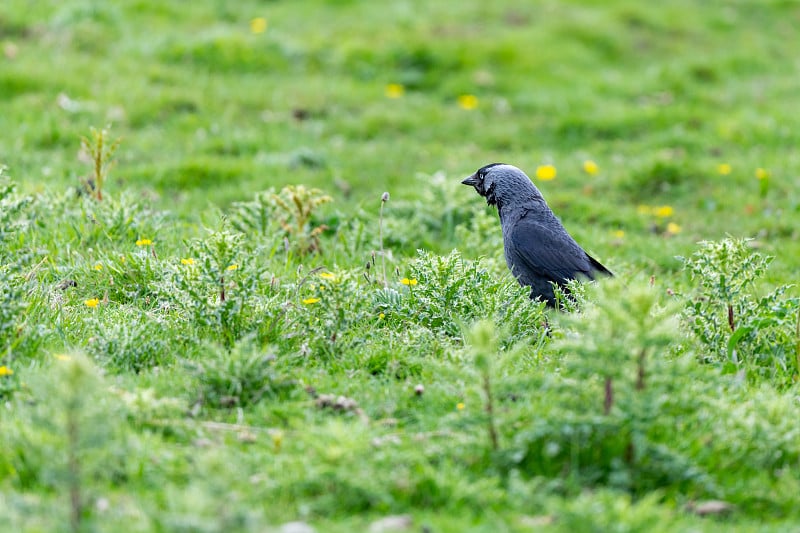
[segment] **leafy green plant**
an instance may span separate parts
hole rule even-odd
[[[26,277],[20,273],[30,258],[30,251],[24,251],[25,246],[22,234],[28,224],[23,215],[33,201],[32,197],[16,197],[14,184],[7,181],[3,175],[6,168],[0,165],[0,365],[9,365],[14,358],[17,350],[26,338],[23,328],[24,312],[28,305],[28,295],[26,289]],[[16,379],[9,374],[4,380],[0,390],[0,394],[8,393],[16,388]]]
[[[108,392],[92,363],[80,354],[61,355],[51,362],[52,368],[45,374],[29,375],[30,386],[26,398],[16,399],[14,420],[4,420],[5,429],[0,440],[7,455],[7,461],[0,468],[0,474],[10,485],[22,490],[52,490],[60,496],[59,514],[63,523],[69,525],[69,530],[77,533],[91,528],[93,517],[93,503],[98,495],[98,485],[104,486],[113,480],[119,482],[125,479],[127,455],[127,441],[121,424],[124,410],[119,402]]]
[[[505,348],[524,338],[529,338],[534,331],[534,338],[545,335],[543,305],[529,301],[529,291],[519,285],[509,277],[498,279],[492,276],[480,262],[464,260],[456,250],[445,256],[439,256],[420,250],[416,258],[410,265],[411,276],[400,280],[403,293],[392,287],[375,292],[375,303],[379,310],[399,314],[404,320],[421,325],[438,334],[460,339],[465,325],[476,320],[485,318],[493,320],[504,328],[505,335],[500,341],[500,345]]]
[[[5,175],[6,168],[0,164],[0,253],[5,253],[8,242],[12,235],[24,227],[24,221],[22,215],[25,208],[30,205],[34,200],[30,197],[19,197],[15,194],[16,190],[16,186],[13,182],[9,181]]]
[[[648,359],[660,352],[672,342],[677,325],[674,314],[669,308],[665,309],[658,299],[652,287],[629,286],[624,298],[620,299],[615,293],[620,291],[619,282],[606,280],[602,288],[595,286],[596,300],[585,303],[587,307],[579,313],[565,314],[559,318],[559,323],[565,326],[564,337],[561,342],[564,350],[576,357],[575,366],[584,376],[597,375],[603,376],[603,413],[609,415],[615,403],[615,382],[633,376],[635,380],[635,390],[645,390]],[[609,287],[613,282],[617,287]]]
[[[245,407],[255,404],[265,399],[281,397],[287,395],[296,385],[295,381],[281,376],[275,369],[276,355],[269,350],[259,347],[250,339],[238,343],[231,349],[210,345],[201,359],[188,363],[197,381],[197,400],[208,406],[220,408]]]
[[[693,336],[700,344],[699,356],[703,361],[724,363],[732,372],[744,368],[757,375],[765,375],[787,385],[795,380],[800,366],[800,348],[798,332],[800,317],[800,299],[785,295],[791,286],[787,285],[780,286],[764,296],[759,296],[756,283],[765,273],[772,259],[753,250],[746,240],[729,238],[718,242],[701,242],[699,250],[690,257],[683,259],[685,269],[693,282],[698,283],[694,292],[682,296],[685,302],[684,319]]]
[[[320,251],[320,242],[319,237],[326,228],[324,225],[314,225],[313,218],[316,210],[321,206],[332,201],[332,198],[316,188],[308,188],[302,185],[283,187],[280,193],[270,195],[277,209],[276,214],[287,238],[297,252],[302,255]]]
[[[492,390],[492,359],[495,355],[497,350],[497,342],[493,323],[488,320],[481,320],[474,324],[468,333],[468,341],[473,353],[474,365],[481,377],[481,385],[484,395],[487,437],[492,451],[497,452],[500,446],[495,412],[495,401]]]
[[[671,398],[672,378],[683,371],[681,364],[668,361],[665,356],[678,326],[678,313],[675,304],[664,303],[655,288],[641,282],[629,283],[624,287],[618,278],[593,286],[581,312],[561,315],[557,321],[561,328],[556,348],[565,356],[566,375],[575,380],[566,384],[578,399],[572,412],[545,415],[515,436],[507,456],[516,467],[531,475],[564,476],[568,483],[609,486],[639,494],[661,487],[692,487],[702,491],[714,489],[709,476],[684,453],[673,448],[665,438],[661,411],[668,409],[691,413],[690,399]]]
[[[86,352],[106,368],[116,373],[123,372],[140,372],[147,369],[171,363],[182,346],[180,332],[170,328],[167,320],[142,313],[137,316],[128,313],[128,318],[123,321],[113,320],[106,324],[98,323],[92,327],[94,334]]]
[[[25,312],[34,309],[33,301],[42,302],[32,292],[32,288],[36,286],[34,276],[46,259],[40,261],[25,272],[26,267],[37,254],[26,245],[25,234],[30,222],[26,218],[28,208],[34,201],[29,197],[16,197],[14,184],[6,182],[2,175],[5,169],[0,165],[0,365],[4,370],[0,383],[0,397],[8,397],[19,388],[19,380],[14,374],[14,363],[22,357],[34,354],[47,329],[45,325],[32,318]]]
[[[25,293],[20,280],[7,270],[9,265],[0,265],[0,361],[4,361],[12,356],[21,339],[19,328],[23,318],[22,313],[27,306],[25,302]]]
[[[99,201],[103,201],[103,188],[110,169],[114,166],[115,162],[113,156],[121,142],[121,138],[111,141],[110,136],[109,128],[97,129],[93,127],[90,130],[90,135],[81,138],[81,147],[88,157],[91,165],[91,174],[86,183],[86,187],[91,196]]]
[[[308,272],[298,271],[297,278],[292,287],[291,324],[289,328],[292,337],[300,341],[301,351],[309,351],[319,356],[332,357],[363,342],[364,338],[370,336],[371,332],[361,327],[375,322],[379,313],[364,302],[368,300],[368,289],[364,287],[364,280],[354,273],[346,271],[326,272],[321,267]]]
[[[240,338],[254,327],[254,311],[259,301],[255,297],[260,271],[258,265],[250,261],[242,246],[243,235],[224,228],[213,232],[205,239],[197,239],[190,244],[188,257],[179,258],[174,266],[174,300],[203,329],[204,333],[230,347]]]
[[[114,197],[107,197],[101,202],[85,196],[77,197],[70,191],[63,193],[49,193],[38,195],[30,208],[30,221],[39,228],[29,236],[34,240],[39,235],[47,235],[52,238],[42,242],[35,240],[31,241],[54,256],[59,256],[59,246],[74,246],[80,249],[102,255],[114,253],[117,257],[126,253],[140,240],[161,243],[166,233],[161,232],[172,221],[166,212],[154,209],[139,197],[128,190]]]
[[[227,216],[232,228],[242,233],[250,235],[256,235],[273,239],[280,233],[278,229],[280,222],[278,218],[275,189],[269,189],[255,194],[253,200],[233,203]]]
[[[124,253],[107,253],[98,254],[94,261],[85,266],[87,271],[78,277],[85,294],[104,294],[110,300],[120,304],[142,303],[145,308],[156,308],[162,305],[166,306],[171,299],[172,286],[164,275],[170,265],[158,256],[152,245],[143,245],[130,252]]]

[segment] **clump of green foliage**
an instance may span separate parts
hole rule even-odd
[[[577,411],[562,421],[544,419],[518,436],[517,447],[524,443],[526,452],[520,465],[529,474],[564,475],[568,484],[598,484],[628,491],[641,496],[658,487],[680,487],[684,490],[710,491],[714,485],[701,466],[665,440],[665,411],[689,413],[693,407],[690,399],[671,398],[675,378],[686,371],[681,360],[670,360],[669,347],[675,342],[679,324],[675,305],[656,287],[642,281],[624,282],[617,278],[595,285],[582,303],[582,309],[559,317],[558,349],[565,355],[566,375],[576,380],[565,385],[575,389]]]
[[[113,157],[121,142],[120,138],[112,141],[110,138],[110,133],[107,128],[97,129],[93,127],[90,130],[90,137],[81,137],[81,147],[88,158],[91,169],[90,177],[86,180],[85,185],[86,191],[94,198],[98,201],[103,201],[103,190],[108,174],[115,163]]]
[[[93,335],[89,344],[86,348],[88,354],[93,356],[107,370],[115,372],[131,372],[138,373],[148,369],[173,363],[175,359],[175,350],[179,350],[182,345],[180,331],[174,328],[170,329],[170,322],[163,317],[145,312],[134,314],[129,312],[126,321],[121,321],[115,315],[103,321],[99,320],[94,324],[87,324]]]
[[[217,231],[211,231],[207,238],[196,240],[189,244],[189,256],[173,263],[174,283],[168,287],[165,296],[172,299],[194,323],[203,325],[213,337],[219,336],[227,346],[232,346],[235,341],[250,331],[252,323],[252,312],[258,301],[247,297],[253,290],[257,281],[258,266],[247,259],[241,244],[243,235],[223,228]]]
[[[192,364],[192,370],[198,382],[198,396],[195,400],[202,404],[217,408],[247,407],[264,399],[285,397],[295,384],[292,380],[281,379],[277,374],[275,368],[276,355],[250,342],[238,343],[232,350],[209,346],[203,351],[200,358]]]
[[[506,347],[524,338],[537,337],[544,334],[544,318],[542,305],[530,303],[527,299],[529,291],[520,287],[512,278],[495,276],[481,262],[465,260],[457,250],[445,256],[437,256],[420,250],[415,260],[409,265],[410,277],[400,280],[404,286],[402,292],[392,287],[376,293],[375,298],[378,309],[401,319],[405,322],[426,328],[436,334],[462,340],[464,327],[471,322],[485,318],[504,328],[505,335],[501,343]]]
[[[104,496],[98,489],[102,484],[124,483],[129,476],[128,464],[132,459],[123,423],[125,411],[119,400],[107,392],[95,366],[81,354],[73,353],[48,361],[49,372],[35,376],[25,393],[26,400],[15,405],[14,418],[6,419],[2,440],[6,453],[0,465],[0,477],[17,490],[24,491],[34,487],[53,491],[63,495],[63,503],[64,529],[74,532],[85,531],[94,520],[96,502]]]
[[[764,375],[785,385],[796,382],[800,368],[800,298],[787,296],[790,285],[780,286],[761,296],[757,282],[764,276],[772,258],[751,249],[747,240],[729,238],[718,242],[702,242],[699,249],[691,257],[683,259],[685,268],[697,289],[685,297],[684,318],[694,336],[701,345],[699,352],[701,360],[723,364],[730,371],[744,370],[751,374]]]
[[[28,322],[25,312],[32,307],[28,292],[31,278],[40,264],[33,267],[28,275],[21,273],[31,261],[31,252],[25,250],[23,234],[28,225],[26,210],[33,201],[31,197],[20,197],[15,194],[15,185],[3,176],[5,169],[0,165],[0,365],[6,371],[0,379],[0,399],[18,389],[19,381],[13,374],[14,361],[37,348],[41,324]]]
[[[302,185],[284,187],[280,192],[271,194],[271,199],[276,208],[275,214],[289,241],[296,251],[302,254],[318,252],[320,248],[319,236],[326,229],[325,225],[315,224],[313,220],[314,213],[321,206],[332,201],[332,198],[316,188],[308,188]]]

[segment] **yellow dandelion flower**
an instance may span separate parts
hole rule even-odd
[[[96,271],[100,271],[103,269],[103,265],[99,263],[98,263],[94,265],[93,268]]]
[[[613,230],[612,234],[615,238],[620,239],[624,238],[625,234],[626,233],[622,230],[617,229],[619,230]]]
[[[68,355],[64,354],[55,354],[56,359],[60,360],[61,361],[70,361],[71,359],[72,358]]]
[[[385,86],[385,97],[392,99],[398,99],[404,96],[405,89],[403,85],[396,83],[390,83]]]
[[[332,281],[336,279],[336,277],[334,274],[326,272],[322,272],[324,273],[320,273],[319,277],[326,280],[330,280]]]
[[[9,376],[14,374],[14,370],[4,365],[0,367],[0,376]]]
[[[385,317],[385,313],[382,312],[378,314],[379,318],[380,319],[384,319]]]
[[[596,175],[599,171],[599,167],[595,161],[591,160],[587,160],[583,162],[583,171],[590,175]]]
[[[225,269],[228,271],[233,271],[238,269],[239,268],[238,264],[231,264]]]
[[[537,179],[544,181],[548,181],[556,178],[557,172],[555,165],[539,165],[536,170],[536,175]]]
[[[138,247],[152,245],[152,240],[150,239],[144,238],[136,241],[136,246],[140,246]]]
[[[265,32],[267,28],[267,20],[263,17],[257,17],[250,20],[250,27],[251,33],[256,34],[260,34]]]
[[[182,265],[194,265],[195,263],[194,259],[192,258],[182,258],[180,261]]]
[[[673,235],[677,234],[681,232],[681,226],[676,223],[672,222],[671,222],[667,224],[666,231],[669,234]]]
[[[94,308],[98,306],[100,300],[97,298],[91,298],[93,299],[88,299],[84,301],[84,304],[90,308]]]
[[[301,303],[305,305],[311,305],[320,302],[320,298],[307,298],[301,301]]]
[[[457,410],[463,410],[465,408],[465,404],[462,402],[458,402],[456,406]]]
[[[271,436],[272,436],[273,445],[276,451],[280,451],[284,437],[284,433],[279,430],[274,432]]]
[[[653,212],[654,215],[660,218],[667,218],[673,215],[674,211],[671,206],[660,206],[655,208]]]
[[[642,204],[641,204],[637,206],[637,213],[640,215],[648,215],[653,214],[654,210],[654,208],[648,205]]]
[[[461,109],[468,110],[473,110],[477,108],[479,103],[478,99],[475,95],[469,94],[465,94],[459,96],[457,100],[458,104]]]
[[[769,175],[769,171],[763,168],[760,167],[756,169],[755,173],[755,177],[759,180],[764,180],[768,178],[770,174]]]
[[[404,285],[411,286],[415,286],[418,284],[418,280],[413,278],[411,279],[407,278],[403,278],[400,282]]]
[[[730,164],[726,163],[720,163],[717,167],[717,172],[721,175],[728,175],[732,172],[732,168]]]

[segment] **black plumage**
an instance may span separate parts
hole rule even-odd
[[[511,165],[495,163],[483,167],[461,182],[472,187],[492,205],[497,206],[503,236],[505,256],[508,267],[521,285],[531,287],[531,299],[539,297],[552,307],[556,304],[553,284],[565,287],[569,280],[583,278],[593,280],[599,275],[613,276],[609,270],[585,252],[569,234],[549,207],[538,189],[523,171]]]

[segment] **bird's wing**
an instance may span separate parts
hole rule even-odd
[[[581,274],[593,279],[593,266],[584,250],[575,242],[561,226],[546,225],[536,220],[523,216],[514,225],[509,237],[510,245],[507,252],[511,255],[510,260],[520,272],[514,272],[518,275],[528,269],[538,276],[562,284]]]

